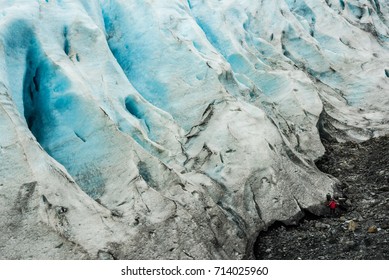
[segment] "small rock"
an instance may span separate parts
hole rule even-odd
[[[348,230],[354,232],[356,229],[358,225],[354,220],[351,220],[348,224]]]
[[[373,225],[374,226],[370,226],[368,229],[368,233],[377,233],[378,231],[378,230],[377,226]]]
[[[324,223],[318,222],[315,223],[315,228],[324,229],[330,228],[330,225]]]
[[[57,214],[61,215],[66,213],[67,211],[68,213],[68,208],[62,206],[58,206],[54,209],[56,209]]]
[[[355,211],[354,214],[355,218],[353,220],[360,222],[363,222],[365,220],[359,212]]]
[[[380,227],[383,229],[389,229],[389,222],[385,223]]]
[[[266,251],[264,252],[269,253],[272,251],[269,247],[267,250],[266,248]]]
[[[98,252],[98,259],[103,260],[114,260],[115,258],[112,253],[100,250]]]

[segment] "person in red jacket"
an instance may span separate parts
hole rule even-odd
[[[332,216],[334,216],[336,212],[336,207],[337,209],[338,204],[334,198],[330,198],[332,199],[327,203],[329,204],[327,204],[330,209],[330,212]]]

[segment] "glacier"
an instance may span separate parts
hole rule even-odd
[[[120,0],[0,0],[0,7],[0,220],[0,259],[253,259],[253,247],[259,232],[276,222],[295,225],[307,212],[322,215],[325,195],[336,191],[339,182],[318,170],[314,162],[324,154],[321,138],[336,141],[362,141],[389,133],[389,3],[385,0],[277,0],[273,1],[229,0],[124,1]]]

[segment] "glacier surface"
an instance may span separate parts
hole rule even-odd
[[[277,221],[293,225],[308,212],[321,215],[323,197],[336,189],[337,182],[319,171],[313,162],[325,153],[320,137],[338,141],[361,141],[389,133],[389,3],[384,0],[277,0],[273,1],[229,0],[124,1],[120,0],[0,0],[0,164],[0,259],[241,259],[253,257],[252,249],[258,233]]]

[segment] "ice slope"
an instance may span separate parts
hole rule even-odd
[[[333,192],[336,182],[317,170],[313,162],[325,152],[319,137],[359,141],[388,133],[389,50],[389,5],[384,1],[323,1],[315,0],[237,1],[233,0],[215,1],[144,1],[98,0],[28,1],[0,1],[0,208],[3,214],[0,220],[0,258],[60,258],[183,259],[250,258],[257,233],[276,221],[294,223],[308,211],[318,214],[322,211],[322,200],[326,193]]]

